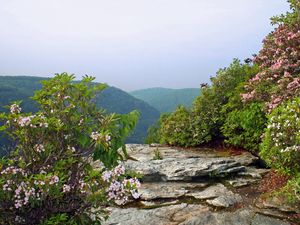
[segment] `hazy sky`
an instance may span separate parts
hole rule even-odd
[[[65,72],[75,73],[78,78],[85,74],[96,76],[97,80],[127,90],[158,86],[175,88],[190,87],[199,87],[200,83],[209,81],[209,77],[215,75],[218,68],[226,66],[235,58],[245,59],[260,50],[262,38],[273,29],[268,20],[273,15],[279,14],[288,10],[288,5],[285,0],[111,0],[0,0],[0,75],[20,75],[53,76],[54,73]]]

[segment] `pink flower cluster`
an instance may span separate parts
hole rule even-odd
[[[12,166],[10,166],[6,168],[2,171],[1,170],[1,174],[10,174],[14,175],[18,173],[19,173],[23,176],[27,175],[27,173],[23,169]]]
[[[286,26],[288,25],[280,25],[275,31],[268,35],[264,41],[264,45],[258,55],[254,58],[254,62],[259,65],[261,71],[255,76],[249,80],[245,87],[246,93],[241,94],[241,97],[244,102],[254,99],[265,101],[268,109],[270,111],[279,105],[283,100],[288,99],[297,95],[300,93],[300,25]],[[271,97],[276,96],[278,97]]]
[[[29,126],[31,122],[31,119],[35,116],[28,116],[26,117],[20,117],[18,120],[18,124],[22,127]]]
[[[113,169],[112,170],[103,172],[102,177],[103,181],[110,184],[109,185],[107,192],[108,192],[108,199],[111,200],[115,201],[115,203],[120,205],[125,204],[128,200],[128,195],[131,195],[134,199],[138,199],[140,196],[139,192],[138,194],[138,189],[139,189],[141,185],[138,179],[136,178],[125,179],[121,180],[120,177],[125,174],[125,168],[121,165],[119,165]]]
[[[21,182],[21,183],[17,188],[15,191],[14,200],[15,198],[15,208],[20,208],[23,206],[27,205],[29,202],[30,198],[33,198],[39,200],[41,195],[41,191],[37,191],[34,187],[30,187],[29,183],[27,182]]]
[[[25,117],[20,116],[19,118],[14,120],[20,127],[24,127],[29,126],[33,128],[42,127],[48,128],[48,124],[44,115],[33,115],[29,116],[25,116]],[[34,122],[33,120],[34,118]]]

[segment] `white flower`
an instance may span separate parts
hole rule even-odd
[[[101,138],[101,134],[100,134],[97,132],[92,132],[90,136],[93,140],[97,141]]]
[[[132,197],[135,199],[137,199],[142,195],[136,191],[131,191]]]
[[[20,108],[22,107],[18,107],[20,106],[16,104],[12,104],[10,107],[10,111],[12,114],[16,114],[20,113],[22,109]]]
[[[55,175],[53,177],[52,175],[50,182],[49,183],[50,185],[55,184],[59,182],[59,177]]]
[[[78,124],[79,126],[83,124],[84,120],[85,119],[80,119],[80,120]]]
[[[64,184],[63,187],[63,193],[70,192],[71,188],[70,185],[68,185]]]
[[[103,181],[108,182],[112,175],[111,171],[105,171],[102,175],[102,177]]]
[[[106,142],[109,142],[111,140],[111,136],[110,135],[106,135],[105,138]]]
[[[35,151],[39,153],[46,151],[45,150],[44,145],[40,144],[36,144],[34,147]]]
[[[18,124],[22,127],[30,125],[31,119],[31,117],[20,117],[18,120]]]
[[[68,150],[70,150],[74,153],[76,151],[75,147],[72,147],[68,146]]]

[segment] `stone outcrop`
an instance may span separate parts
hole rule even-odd
[[[110,218],[103,224],[108,225],[151,225],[287,225],[291,224],[286,219],[290,209],[282,207],[282,212],[278,214],[274,210],[274,202],[260,202],[255,200],[255,194],[251,193],[267,171],[269,170],[260,168],[256,168],[255,164],[259,159],[247,152],[242,152],[239,154],[230,154],[230,152],[222,152],[210,149],[184,150],[156,145],[151,146],[145,145],[128,145],[127,147],[130,159],[124,162],[125,169],[141,173],[143,182],[140,191],[141,196],[138,203],[124,207],[117,208],[111,208],[111,213]],[[154,160],[154,151],[158,151],[163,158],[160,160]],[[247,189],[249,185],[249,193],[244,193]],[[240,191],[241,187],[244,191]]]

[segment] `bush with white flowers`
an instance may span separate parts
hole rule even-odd
[[[135,178],[127,177],[124,167],[117,164],[121,157],[117,150],[124,146],[124,140],[134,127],[137,121],[138,113],[134,112],[125,115],[107,114],[102,110],[98,110],[93,102],[96,93],[104,89],[107,85],[91,83],[94,78],[86,76],[79,82],[74,82],[74,76],[66,73],[58,74],[52,79],[43,82],[43,88],[34,95],[33,99],[39,104],[40,110],[35,114],[23,113],[19,103],[15,103],[10,106],[7,113],[0,114],[0,118],[4,123],[0,130],[6,133],[15,144],[9,156],[0,160],[0,224],[99,224],[101,220],[107,216],[106,209],[107,205],[115,203],[123,204],[130,198],[139,198],[138,189],[141,183]],[[97,170],[92,167],[90,158],[101,161],[104,167]]]
[[[261,150],[260,154],[263,159],[271,166],[284,172],[291,175],[295,175],[300,172],[300,105],[300,98],[298,97],[283,104],[274,110],[269,116],[269,121],[268,126],[264,135],[263,142],[261,145]]]

